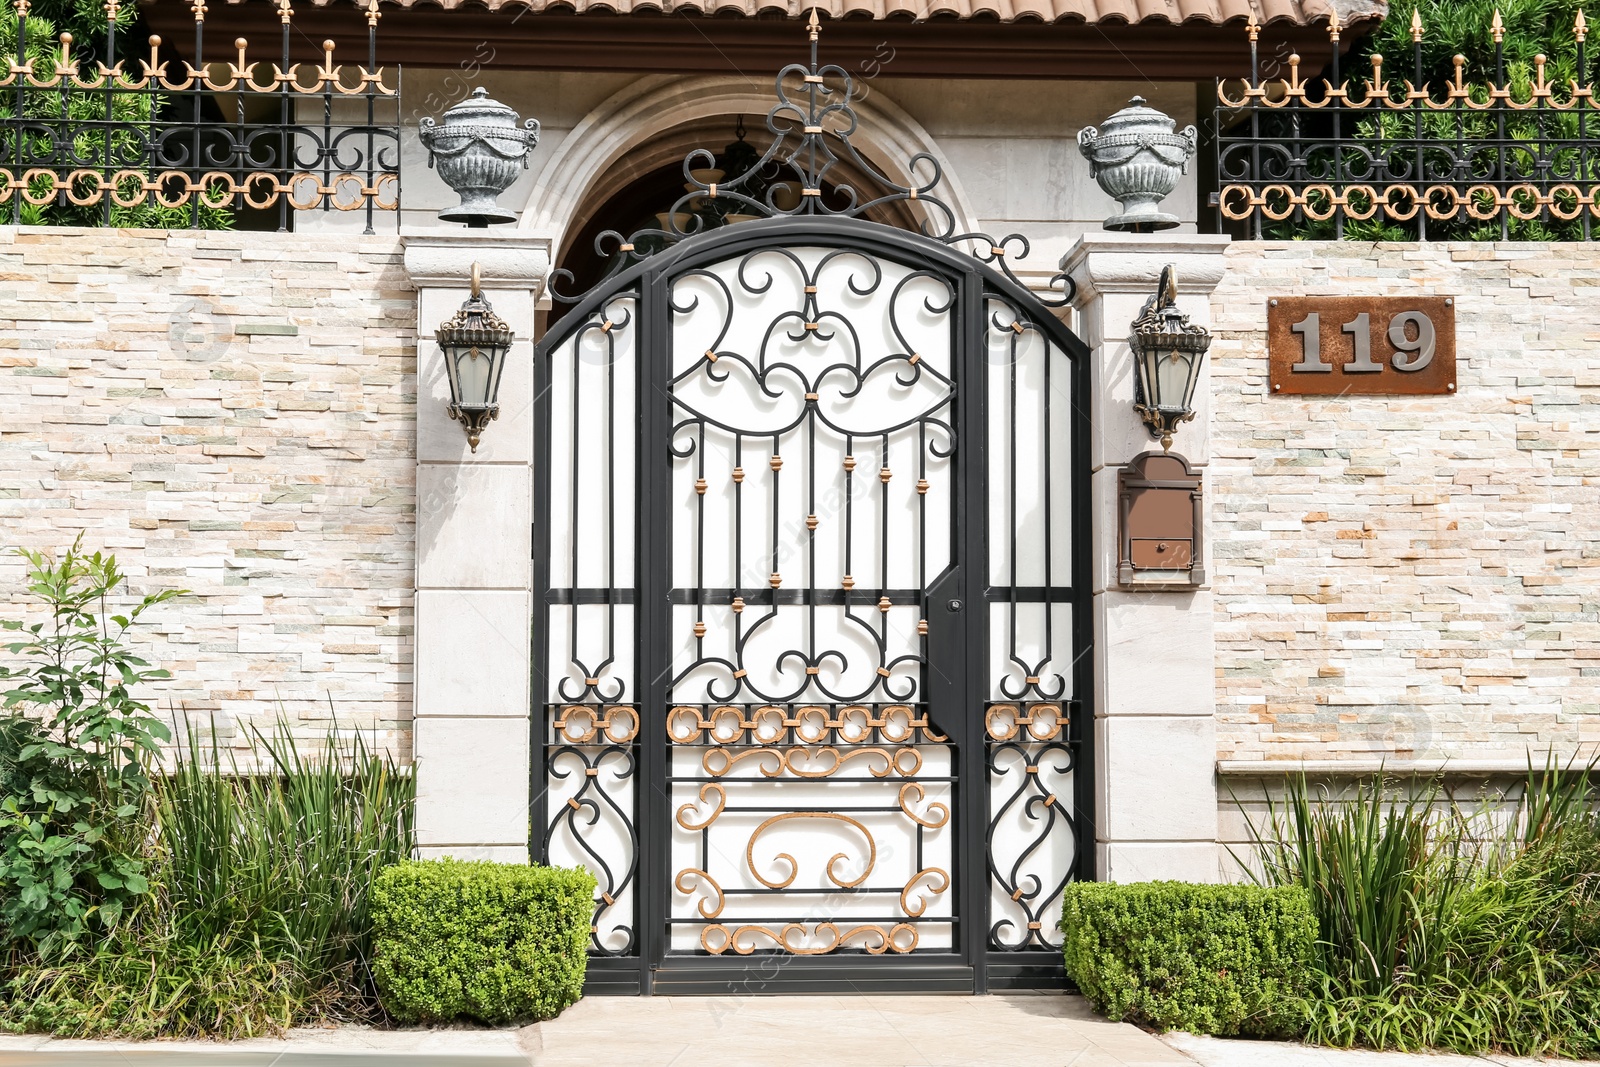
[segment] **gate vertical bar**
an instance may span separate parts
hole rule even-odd
[[[550,556],[551,542],[552,357],[554,351],[535,346],[533,375],[534,387],[534,503],[531,542],[534,596],[530,608],[535,615],[530,631],[530,790],[530,821],[529,862],[549,862],[545,840],[549,821],[548,802],[549,783],[546,710],[550,692],[549,673]]]
[[[1070,443],[1072,467],[1071,486],[1071,567],[1073,646],[1072,678],[1074,699],[1069,706],[1068,738],[1073,747],[1073,769],[1075,825],[1075,878],[1086,881],[1095,880],[1097,830],[1095,750],[1093,732],[1096,720],[1093,643],[1094,639],[1094,549],[1091,519],[1093,514],[1092,463],[1093,409],[1091,405],[1090,355],[1083,353],[1072,357]]]
[[[670,305],[665,272],[647,275],[641,287],[638,355],[637,518],[637,671],[640,706],[639,770],[635,788],[640,873],[638,898],[640,993],[651,994],[655,969],[666,952],[671,840],[670,804],[666,791],[667,763],[666,699],[671,673],[670,636],[671,539],[670,528],[671,465],[670,438]]]
[[[951,624],[963,626],[965,650],[955,688],[964,702],[952,719],[960,724],[960,733],[950,739],[957,745],[959,765],[956,787],[957,846],[955,853],[958,920],[962,955],[972,964],[974,994],[988,993],[987,938],[989,927],[989,876],[986,839],[989,816],[989,791],[983,723],[988,687],[988,629],[990,612],[985,592],[989,583],[987,405],[985,286],[975,268],[963,274],[958,332],[957,445],[954,535],[966,609],[955,617],[944,611]]]

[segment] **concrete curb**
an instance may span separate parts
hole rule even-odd
[[[44,1037],[0,1037],[0,1067],[136,1067],[140,1065],[182,1067],[346,1067],[381,1062],[399,1067],[528,1067],[532,1058],[522,1047],[517,1030],[411,1030],[383,1031],[354,1028],[293,1031],[284,1039],[255,1039],[237,1042],[140,1042],[69,1040]]]

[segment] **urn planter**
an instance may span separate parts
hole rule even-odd
[[[445,111],[441,123],[424,116],[419,125],[419,137],[429,153],[429,164],[460,198],[460,205],[439,212],[441,221],[463,223],[473,228],[516,221],[516,214],[498,205],[497,198],[527,166],[527,156],[538,143],[539,123],[533,118],[519,125],[519,116],[512,108],[488,97],[485,89],[478,87],[466,99]]]
[[[1121,204],[1122,212],[1104,221],[1104,229],[1145,232],[1176,227],[1180,222],[1177,216],[1159,211],[1159,203],[1175,189],[1197,147],[1197,130],[1191,125],[1176,133],[1174,119],[1146,105],[1144,98],[1135,95],[1128,106],[1106,120],[1101,128],[1087,127],[1078,133],[1079,148],[1091,166],[1091,174],[1103,191]]]

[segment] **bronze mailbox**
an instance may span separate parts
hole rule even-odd
[[[1185,458],[1174,453],[1145,452],[1119,471],[1119,584],[1126,587],[1194,587],[1204,582],[1203,545],[1202,476],[1190,468]]]

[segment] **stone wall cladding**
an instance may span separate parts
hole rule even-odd
[[[1229,272],[1213,297],[1215,342],[1211,350],[1213,459],[1208,476],[1217,630],[1219,759],[1230,760],[1373,758],[1521,759],[1528,750],[1592,751],[1600,738],[1600,293],[1600,247],[1574,244],[1240,243],[1229,248]],[[1447,397],[1292,398],[1267,396],[1266,307],[1270,296],[1336,294],[1455,296],[1459,392]]]
[[[86,548],[116,552],[136,593],[179,587],[191,593],[154,611],[138,640],[147,657],[175,675],[157,696],[162,713],[183,712],[243,744],[246,721],[269,727],[280,712],[307,734],[320,735],[330,722],[374,732],[382,744],[408,754],[414,564],[415,306],[396,237],[52,229],[0,227],[0,566],[0,611],[12,619],[24,615],[17,548],[62,549],[81,533]]]

